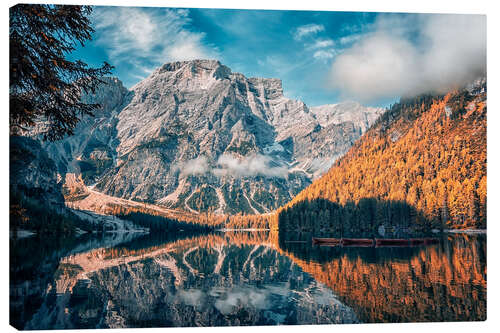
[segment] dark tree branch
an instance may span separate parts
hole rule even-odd
[[[19,129],[32,127],[38,122],[45,121],[47,130],[42,134],[45,140],[56,140],[72,133],[79,120],[83,115],[93,115],[92,111],[100,106],[96,104],[86,104],[81,102],[81,93],[94,93],[98,85],[104,82],[101,77],[110,73],[113,67],[105,62],[101,67],[93,68],[80,60],[72,61],[67,60],[66,56],[91,38],[94,31],[89,18],[92,10],[91,6],[43,5],[30,5],[22,4],[10,8],[10,121],[11,133]]]

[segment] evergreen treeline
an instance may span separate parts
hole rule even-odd
[[[362,208],[368,203],[365,198],[372,198],[383,205],[388,204],[385,221],[404,225],[408,221],[419,226],[444,226],[448,228],[486,228],[486,88],[485,83],[473,95],[466,90],[458,91],[440,97],[424,96],[402,100],[385,112],[369,131],[323,176],[301,192],[288,204],[279,210],[281,223],[282,219],[289,219],[289,214],[298,214],[304,226],[319,224],[337,225],[340,218],[342,225],[365,227],[374,218],[365,219],[366,211],[374,211],[370,208]],[[318,207],[316,199],[322,199],[343,207],[338,213]],[[408,208],[401,208],[391,202],[403,202]],[[290,207],[299,209],[297,213],[290,213]],[[391,218],[402,214],[403,221]],[[413,217],[408,211],[420,212]],[[312,211],[306,213],[306,208]]]
[[[323,199],[318,199],[302,201],[281,211],[278,218],[278,227],[281,232],[309,232],[315,235],[333,233],[343,236],[354,234],[369,234],[377,231],[379,226],[389,227],[404,231],[416,231],[441,227],[441,221],[429,221],[413,207],[402,201],[383,201],[372,198],[363,198],[357,203],[350,201],[342,205]]]
[[[236,215],[226,215],[225,217],[223,227],[230,229],[275,229],[274,217],[273,214],[247,215],[238,214]]]
[[[100,213],[108,214],[118,216],[125,218],[131,213],[141,213],[142,216],[161,217],[174,223],[184,223],[188,225],[192,224],[211,229],[277,229],[277,218],[276,214],[245,215],[240,213],[235,215],[221,214],[217,214],[210,212],[195,214],[189,212],[175,211],[165,212],[146,205],[142,206],[124,206],[116,204],[107,204],[105,208],[101,209]],[[157,227],[161,229],[165,221],[157,223]]]
[[[127,213],[117,215],[117,217],[130,221],[139,226],[149,228],[150,232],[161,231],[177,231],[181,230],[188,231],[208,231],[215,230],[213,226],[204,225],[195,223],[185,222],[180,221],[168,218],[162,216],[158,216],[147,214],[140,212],[136,212],[132,211]]]

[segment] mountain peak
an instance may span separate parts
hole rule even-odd
[[[169,207],[201,212],[210,209],[216,212],[235,213],[242,211],[248,213],[267,212],[286,202],[311,182],[311,178],[329,167],[338,156],[342,155],[371,123],[371,118],[363,116],[361,109],[357,118],[342,116],[345,112],[330,111],[334,117],[328,121],[335,121],[339,126],[322,127],[321,123],[303,102],[284,98],[282,80],[275,78],[248,78],[243,74],[234,72],[216,60],[192,60],[166,63],[155,70],[150,76],[131,88],[130,92],[120,89],[118,81],[91,98],[103,106],[96,123],[90,120],[79,126],[76,136],[50,149],[62,170],[86,170],[82,176],[85,182],[95,184],[97,189],[109,195],[163,204]],[[349,119],[350,125],[339,125]],[[90,141],[87,133],[93,133]]]
[[[186,70],[195,71],[216,71],[221,68],[230,73],[232,72],[228,67],[221,64],[220,61],[213,59],[197,59],[193,60],[183,61],[168,62],[159,67],[154,73],[175,72],[182,69]]]
[[[180,69],[181,67],[188,66],[195,66],[205,68],[215,68],[221,65],[220,61],[213,59],[194,59],[196,60],[178,61],[168,62],[159,67],[159,70],[166,71],[174,71]]]
[[[201,78],[206,79],[210,77],[214,78],[217,80],[227,79],[232,73],[230,68],[221,64],[218,60],[206,59],[198,59],[194,60],[169,62],[164,64],[153,71],[149,78],[154,78],[167,76],[170,77],[175,77],[179,79],[192,78]],[[142,82],[149,80],[146,79],[140,82],[135,86],[140,86]]]

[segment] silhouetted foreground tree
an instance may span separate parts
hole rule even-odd
[[[91,38],[93,31],[89,17],[93,8],[89,6],[48,5],[35,5],[21,4],[10,8],[10,126],[11,134],[17,134],[21,130],[34,126],[36,121],[43,121],[46,127],[41,131],[45,140],[55,140],[72,133],[79,120],[79,116],[89,115],[100,105],[82,103],[81,93],[93,93],[98,84],[104,82],[99,78],[110,73],[113,67],[105,62],[100,68],[92,68],[80,60],[72,61],[67,60],[66,56],[73,51],[78,44],[82,45]]]

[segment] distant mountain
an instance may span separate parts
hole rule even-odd
[[[309,108],[302,102],[284,97],[281,81],[277,79],[247,78],[214,60],[196,60],[192,61],[167,63],[154,71],[149,77],[127,90],[118,79],[106,78],[108,85],[103,85],[95,95],[84,97],[87,101],[102,104],[102,109],[97,111],[95,118],[86,117],[77,128],[74,136],[45,146],[61,174],[70,173],[81,174],[84,182],[109,195],[198,212],[213,211],[220,213],[264,213],[285,204],[342,156],[383,111],[379,108],[368,108],[355,103],[348,103]]]
[[[305,189],[280,211],[280,228],[289,230],[304,229],[317,231],[326,230],[360,231],[375,230],[382,225],[404,229],[421,228],[486,228],[486,79],[481,79],[461,90],[453,91],[443,96],[421,96],[402,100],[387,110],[350,150],[325,174]]]

